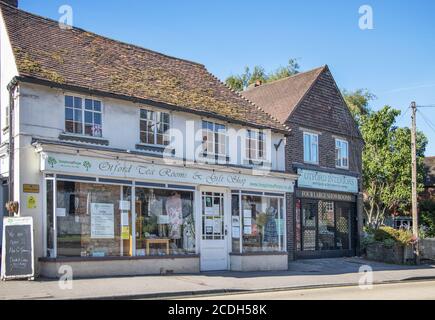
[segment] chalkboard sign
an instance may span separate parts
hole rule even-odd
[[[22,218],[5,218],[3,225],[3,242],[1,278],[3,280],[11,279],[28,278],[34,278],[34,261],[33,238],[33,219],[30,217],[24,217]]]

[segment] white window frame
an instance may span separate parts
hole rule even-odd
[[[246,138],[245,155],[247,160],[258,161],[266,161],[267,159],[266,147],[267,135],[262,130],[248,129],[246,132]],[[262,139],[259,138],[262,137]]]
[[[80,95],[73,94],[69,94],[65,93],[64,96],[64,130],[66,134],[71,135],[75,135],[85,137],[90,137],[94,138],[99,139],[103,138],[103,133],[104,121],[103,112],[104,108],[103,101],[92,97],[88,97]],[[66,115],[66,109],[73,109],[73,122],[77,122],[74,119],[74,112],[77,108],[73,107],[73,108],[66,106],[66,97],[72,97],[74,102],[75,98],[80,98],[82,103],[81,108],[81,122],[82,132],[80,133],[71,132],[67,131],[66,122],[72,120],[67,120]],[[100,114],[101,118],[101,129],[100,127],[101,134],[97,135],[91,134],[93,135],[86,134],[86,123],[85,118],[86,112],[92,112],[92,114]],[[95,101],[100,103],[100,111],[90,110],[86,109],[86,100],[91,100],[94,104],[94,100]]]
[[[171,114],[168,112],[142,107],[139,111],[139,140],[141,145],[159,146],[163,147],[167,147],[170,143],[170,134],[167,132],[172,128],[172,123]],[[151,121],[153,126],[153,142],[143,142],[141,138],[142,132],[147,132],[142,130],[141,129],[141,122],[144,121],[149,122],[149,120],[142,118],[142,111],[150,112],[152,113],[152,117]],[[163,133],[158,133],[158,126],[161,122],[156,118],[161,114],[166,114],[169,120],[167,124],[169,128]],[[158,139],[158,134],[163,135],[163,141],[165,141],[165,136],[167,144],[163,143],[164,144],[157,143]]]
[[[335,139],[335,157],[336,167],[338,168],[345,169],[349,169],[349,142],[343,139]],[[343,145],[346,145],[346,155],[344,158],[343,155]],[[347,164],[344,164],[344,160],[346,160]]]
[[[303,132],[303,152],[304,162],[307,163],[319,165],[319,158],[320,157],[319,152],[319,135],[315,133],[309,132]],[[305,143],[306,137],[309,137],[308,156],[309,159],[306,158],[306,155],[307,147]],[[317,159],[313,159],[313,151],[315,147],[317,157],[315,158]]]
[[[223,124],[207,120],[202,120],[201,124],[202,136],[203,138],[202,143],[203,153],[209,156],[218,156],[227,157],[228,155],[227,131],[227,126]],[[211,144],[213,151],[208,150],[208,147],[204,149],[205,145],[210,145],[209,139],[211,135],[214,138]],[[224,153],[219,153],[217,145],[223,145]],[[224,129],[223,133],[218,131],[217,131],[216,127],[221,125]],[[211,124],[212,128],[210,131],[208,128],[208,124],[204,129],[204,123]],[[222,141],[219,141],[219,136],[221,136]],[[207,140],[204,140],[204,137],[207,137]]]

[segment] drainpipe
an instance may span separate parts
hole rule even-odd
[[[13,134],[14,130],[13,125],[14,103],[14,92],[18,84],[14,81],[8,85],[9,97],[9,148],[8,146],[9,152],[9,172],[8,183],[9,193],[8,198],[9,196],[9,201],[14,201],[14,144],[14,139]]]

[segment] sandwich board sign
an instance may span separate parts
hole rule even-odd
[[[9,218],[4,218],[3,229],[3,240],[1,268],[1,280],[18,279],[34,279],[34,254],[33,231],[33,221],[32,217]]]

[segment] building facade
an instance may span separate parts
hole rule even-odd
[[[424,199],[431,199],[435,200],[435,157],[427,157],[424,159],[425,175],[425,179],[424,186],[425,190],[421,196]]]
[[[353,256],[359,253],[359,236],[363,221],[362,194],[362,185],[361,181],[363,140],[355,122],[333,78],[330,69],[326,66],[314,70],[268,84],[260,85],[249,89],[243,93],[246,98],[255,103],[291,129],[291,135],[287,138],[286,153],[286,167],[288,172],[299,175],[294,196],[288,204],[293,210],[288,211],[288,246],[291,259],[324,257]]]
[[[19,203],[19,216],[33,216],[37,273],[49,277],[58,277],[61,265],[71,266],[76,277],[153,274],[172,272],[195,272],[211,270],[284,270],[288,269],[287,225],[297,174],[286,172],[285,161],[288,128],[222,84],[201,65],[102,37],[80,29],[62,29],[57,22],[30,14],[2,2],[0,21],[1,61],[1,175],[4,186],[4,200]]]

